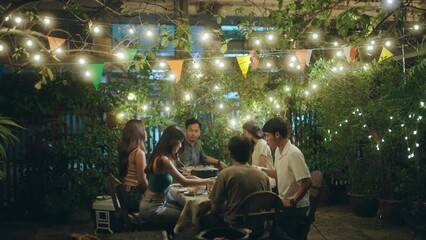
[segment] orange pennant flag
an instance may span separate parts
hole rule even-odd
[[[58,48],[63,45],[66,40],[67,39],[52,37],[47,37],[48,39],[49,44],[50,48],[51,53],[52,52],[56,50]]]
[[[181,78],[181,74],[184,61],[185,60],[179,59],[177,60],[168,60],[167,62],[175,77],[176,83],[179,82],[180,78]]]
[[[295,52],[297,58],[300,65],[302,69],[304,69],[306,61],[306,57],[307,53],[306,50],[299,50]]]

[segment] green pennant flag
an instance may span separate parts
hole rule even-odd
[[[127,49],[127,65],[129,69],[131,65],[131,62],[134,58],[137,52],[137,49]]]
[[[103,70],[105,64],[103,63],[99,63],[95,64],[89,64],[88,68],[90,73],[90,77],[92,78],[92,82],[96,90],[98,90],[98,88],[102,74]]]

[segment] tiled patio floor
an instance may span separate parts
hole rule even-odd
[[[316,228],[313,225],[308,237],[309,240],[368,240],[421,240],[421,237],[414,234],[405,226],[383,226],[378,217],[372,218],[362,218],[354,216],[351,212],[349,206],[345,205],[339,206],[329,206],[319,208],[317,212],[317,219],[315,224]],[[0,240],[52,240],[71,239],[71,233],[77,233],[84,234],[86,233],[93,234],[93,225],[89,220],[89,215],[84,221],[67,225],[62,225],[48,226],[44,224],[31,222],[0,222]],[[108,239],[109,237],[105,235],[100,235],[99,239]],[[146,236],[140,239],[148,239]]]

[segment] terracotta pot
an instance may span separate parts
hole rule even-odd
[[[383,223],[387,225],[404,225],[405,223],[402,211],[405,205],[405,201],[395,200],[383,199],[379,199],[380,218],[382,222]]]
[[[351,207],[354,214],[360,217],[375,217],[378,209],[378,201],[376,197],[372,195],[359,195],[350,193],[346,194],[348,195]]]

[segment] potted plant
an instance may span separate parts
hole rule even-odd
[[[6,149],[9,144],[13,144],[15,142],[19,140],[13,133],[11,129],[15,127],[17,128],[21,128],[21,126],[20,126],[13,121],[6,117],[0,115],[0,160],[2,159],[6,159],[7,156]],[[1,180],[5,177],[5,173],[3,173],[0,169],[0,180]]]

